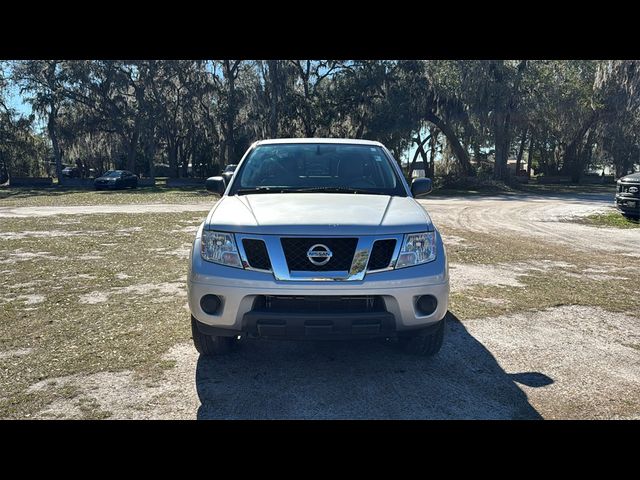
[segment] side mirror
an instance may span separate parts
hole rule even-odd
[[[218,176],[208,178],[205,182],[205,186],[207,190],[220,195],[221,196],[223,195],[226,189],[226,183],[223,178],[224,177]]]
[[[414,198],[418,198],[425,195],[429,194],[432,190],[432,180],[429,178],[416,178],[412,181],[411,188],[411,192]]]

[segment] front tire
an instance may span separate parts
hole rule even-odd
[[[412,354],[422,356],[432,356],[437,354],[440,350],[443,344],[445,325],[445,317],[436,326],[409,336],[398,337],[399,343],[403,351]]]
[[[200,355],[209,356],[222,355],[230,352],[236,343],[236,337],[213,336],[204,334],[198,329],[197,321],[192,315],[191,319],[192,335],[194,346]]]

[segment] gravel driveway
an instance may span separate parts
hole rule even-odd
[[[137,378],[132,372],[103,373],[55,379],[57,384],[70,384],[84,393],[72,400],[58,399],[40,412],[37,417],[81,417],[81,398],[93,400],[116,418],[445,418],[535,419],[546,418],[640,418],[640,317],[631,313],[611,313],[597,306],[560,305],[551,308],[459,321],[453,312],[449,315],[444,347],[436,358],[424,359],[403,354],[390,342],[303,342],[244,340],[237,352],[213,360],[198,356],[190,343],[177,344],[165,357],[176,364],[155,385]],[[447,227],[461,231],[510,234],[525,237],[538,237],[574,250],[598,249],[608,253],[625,254],[636,269],[639,263],[640,231],[599,228],[557,220],[612,208],[611,195],[563,195],[547,196],[519,195],[492,197],[433,197],[422,201],[436,223],[444,232],[445,243],[459,241],[446,235]],[[469,265],[467,281],[452,279],[452,290],[462,292],[472,283],[492,282],[495,268]],[[26,208],[0,209],[0,216],[26,214]],[[31,215],[53,215],[55,207],[28,210]],[[144,211],[145,205],[118,206],[118,212]],[[192,205],[170,205],[176,211],[203,208]],[[451,270],[451,277],[464,274],[464,263]],[[514,281],[501,266],[502,284]],[[50,379],[31,388],[45,388]],[[105,207],[94,207],[95,212],[106,212]],[[149,211],[164,206],[155,205]]]

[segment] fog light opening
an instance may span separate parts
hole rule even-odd
[[[200,306],[204,312],[210,315],[215,315],[218,311],[220,307],[221,303],[220,297],[216,295],[211,294],[207,294],[202,297],[200,301]]]
[[[438,303],[436,298],[431,295],[424,295],[419,297],[418,298],[416,304],[418,310],[421,315],[424,316],[430,315],[435,312]]]

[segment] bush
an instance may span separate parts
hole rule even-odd
[[[457,176],[451,175],[444,175],[435,179],[434,186],[437,188],[480,191],[503,191],[508,192],[514,189],[501,181],[494,180],[490,178],[484,177]]]

